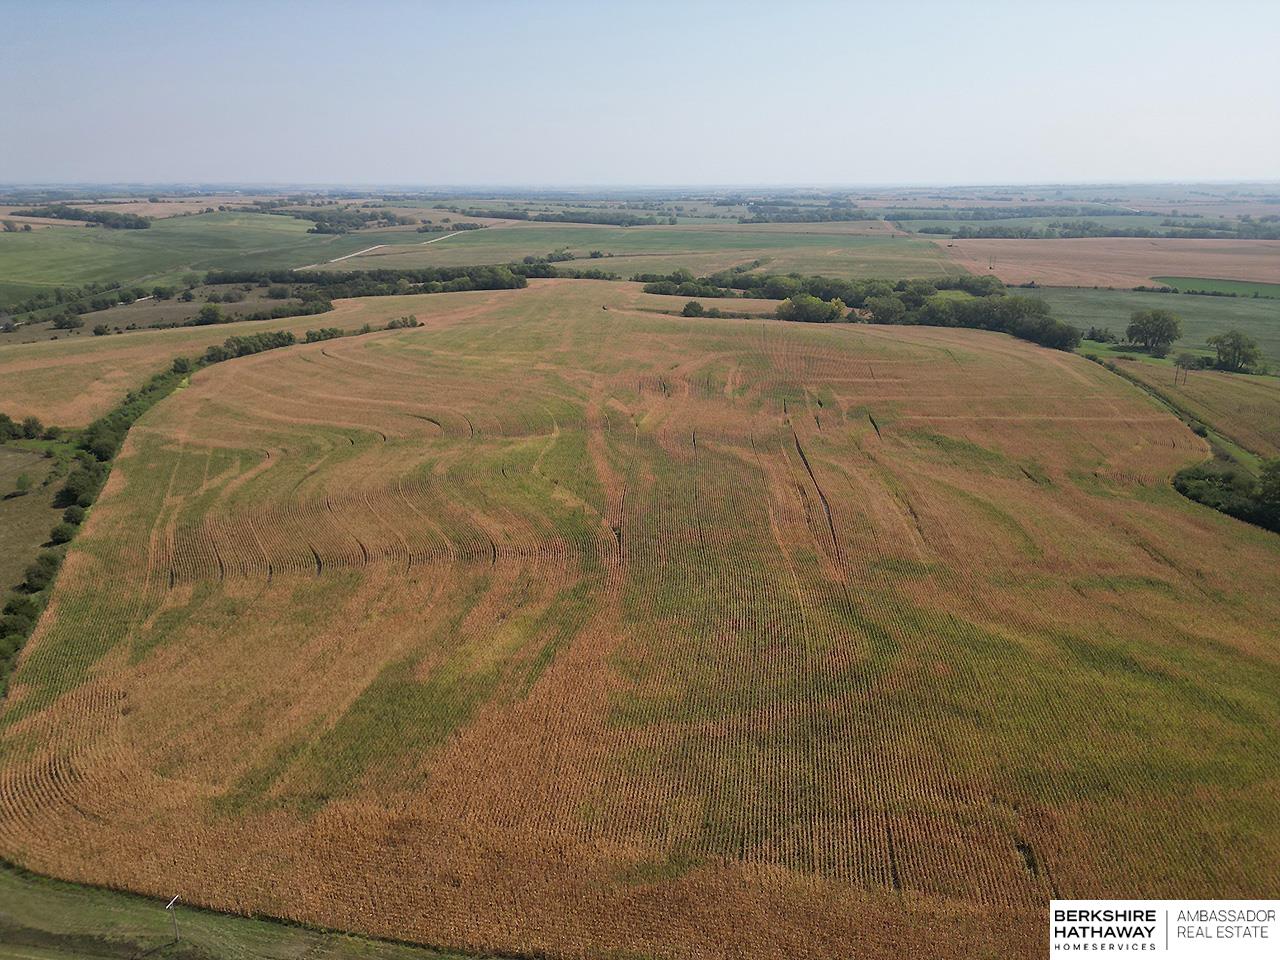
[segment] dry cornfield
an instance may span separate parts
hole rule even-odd
[[[1181,371],[1174,367],[1127,360],[1116,360],[1124,374],[1148,384],[1179,407],[1192,414],[1244,448],[1268,459],[1280,457],[1280,378],[1226,373],[1214,370]]]
[[[397,303],[396,312],[435,313],[426,326],[269,352],[207,369],[138,422],[21,661],[0,724],[0,855],[34,871],[240,911],[473,950],[569,957],[1038,956],[1050,896],[1274,896],[1280,849],[1280,539],[1179,498],[1167,478],[1207,454],[1205,444],[1131,385],[1089,362],[988,332],[677,318],[654,312],[630,285],[550,280],[448,310],[453,294]]]

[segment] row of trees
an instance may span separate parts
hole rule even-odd
[[[112,303],[120,302],[124,295],[120,292],[122,285],[118,282],[98,283],[87,283],[80,287],[60,287],[34,294],[12,304],[8,311],[13,317],[61,306],[69,312],[82,313],[104,307],[90,307],[89,303],[98,301]],[[135,299],[145,293],[139,293],[139,288],[134,288],[129,294]],[[117,298],[113,301],[109,300],[112,296]]]
[[[248,271],[211,271],[206,282],[218,284],[257,283],[283,284],[292,286],[296,296],[306,298],[309,290],[328,299],[364,296],[381,296],[486,289],[513,289],[526,287],[528,277],[550,277],[556,275],[555,270],[544,262],[522,264],[451,267],[431,267],[412,269],[385,269],[366,271],[303,272],[288,270]]]
[[[13,216],[22,216],[82,221],[98,224],[111,229],[145,229],[151,226],[151,218],[129,213],[121,213],[105,210],[88,210],[63,204],[52,204],[41,207],[12,211]]]
[[[646,280],[644,290],[651,293],[719,297],[749,296],[783,300],[775,312],[779,320],[824,323],[843,321],[978,328],[1004,332],[1054,349],[1073,350],[1081,340],[1081,330],[1051,316],[1048,304],[1039,298],[1007,295],[1004,285],[994,277],[968,275],[935,281],[917,280],[853,280],[795,275],[759,275],[728,271],[696,279],[688,270],[680,270],[664,275],[641,275],[634,279]],[[949,289],[970,294],[964,298],[942,298],[938,292]]]
[[[852,280],[795,274],[758,274],[737,270],[723,271],[700,278],[682,268],[667,274],[636,274],[631,279],[645,284],[645,292],[684,296],[725,297],[741,296],[780,300],[806,293],[823,300],[840,299],[852,307],[862,307],[871,298],[900,295],[913,309],[942,290],[960,290],[978,297],[1004,294],[1006,286],[995,277],[967,275],[930,281],[918,280]]]
[[[0,413],[0,443],[21,439],[38,439],[44,437],[53,440],[52,436],[46,437],[46,429],[38,418],[30,415],[17,422],[6,413]]]

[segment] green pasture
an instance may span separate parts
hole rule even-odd
[[[1159,308],[1171,310],[1182,319],[1183,337],[1174,345],[1173,352],[1203,349],[1208,336],[1236,329],[1255,339],[1270,363],[1280,362],[1280,303],[1267,299],[1212,297],[1079,288],[1040,288],[1033,293],[1049,303],[1055,316],[1086,329],[1090,326],[1109,328],[1114,333],[1122,337],[1132,312]]]

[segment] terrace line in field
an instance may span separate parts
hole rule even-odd
[[[559,956],[848,956],[1038,955],[1049,897],[1266,895],[1280,854],[1280,661],[1277,539],[1182,499],[1167,485],[1171,472],[1206,456],[1205,444],[1135,387],[1082,359],[981,331],[678,318],[629,285],[539,280],[523,291],[409,298],[384,307],[428,318],[426,326],[275,351],[208,368],[139,420],[25,653],[0,722],[0,855],[30,869],[204,904],[470,949]]]

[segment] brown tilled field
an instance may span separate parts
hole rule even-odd
[[[1278,538],[1181,499],[1167,478],[1208,453],[1204,443],[1132,385],[1086,360],[983,331],[676,318],[654,312],[626,285],[565,281],[496,294],[436,295],[345,308],[428,317],[427,326],[268,352],[206,369],[140,419],[67,562],[0,715],[0,856],[31,870],[233,910],[473,950],[555,957],[778,958],[1042,956],[1049,897],[1271,896],[1280,855],[1280,610]]]
[[[1127,288],[1153,285],[1153,276],[1181,276],[1273,282],[1280,282],[1280,241],[1105,238],[1035,240],[971,239],[938,242],[953,261],[975,274],[993,273],[1006,283],[1020,284],[1033,281],[1048,286],[1106,286]]]

